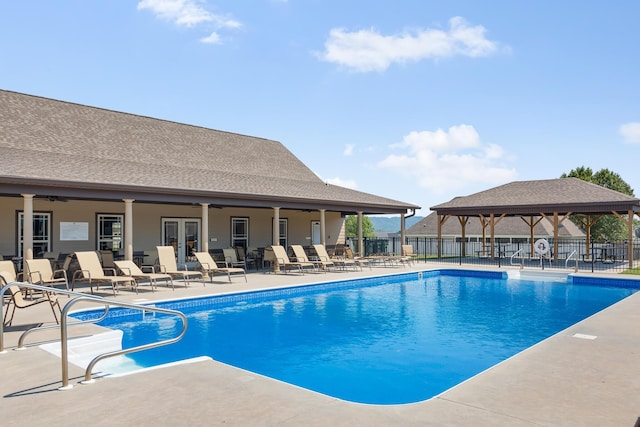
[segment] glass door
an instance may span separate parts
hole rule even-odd
[[[199,238],[201,220],[193,218],[162,218],[162,245],[167,246],[173,246],[177,256],[177,263],[184,263],[189,261],[195,256],[192,254],[200,249],[200,236]]]
[[[323,242],[321,242],[320,221],[312,221],[311,224],[311,243],[314,244],[319,244]]]

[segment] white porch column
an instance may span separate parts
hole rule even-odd
[[[23,220],[24,220],[22,236],[23,240],[22,254],[23,260],[33,259],[33,202],[34,194],[22,194],[23,198]]]
[[[202,207],[201,220],[201,240],[202,242],[200,250],[207,253],[209,249],[208,245],[209,241],[209,222],[208,211],[209,203],[199,203]]]
[[[132,205],[135,199],[122,199],[125,204],[124,225],[124,260],[133,260],[133,212]]]
[[[273,245],[280,245],[279,224],[280,217],[279,214],[280,208],[278,207],[273,207]]]
[[[326,228],[325,217],[326,209],[320,209],[320,229],[321,239],[320,243],[324,246],[326,247]]]
[[[362,210],[357,212],[358,234],[358,255],[360,256],[364,256],[364,251],[363,244],[364,246],[363,233],[363,214]]]

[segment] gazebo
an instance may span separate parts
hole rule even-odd
[[[633,218],[640,210],[640,199],[575,178],[561,178],[556,179],[513,182],[464,197],[456,197],[450,201],[430,208],[436,212],[438,220],[438,241],[441,237],[443,224],[452,217],[457,217],[461,228],[461,238],[465,239],[465,229],[470,217],[478,217],[483,227],[483,241],[488,227],[490,235],[490,255],[494,257],[495,225],[505,217],[514,216],[520,217],[530,228],[531,252],[534,252],[533,244],[534,226],[544,218],[548,218],[554,226],[554,257],[558,255],[558,225],[575,213],[585,215],[582,225],[586,233],[586,252],[590,252],[591,228],[603,215],[614,215],[624,222],[628,230],[628,242],[627,246],[629,266],[633,268]],[[438,246],[438,256],[442,255]]]

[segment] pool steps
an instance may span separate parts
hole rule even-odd
[[[540,271],[518,270],[513,271],[509,270],[507,274],[508,279],[519,280],[537,280],[566,283],[568,279],[569,274],[565,272],[552,272]]]

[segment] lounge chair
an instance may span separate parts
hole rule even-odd
[[[347,259],[346,257],[330,257],[324,245],[320,244],[314,244],[313,246],[319,259],[321,260],[333,262],[335,265],[343,269],[349,268],[358,269],[358,268],[362,269],[359,263],[354,260]]]
[[[170,275],[173,279],[179,278],[184,280],[185,286],[189,286],[189,278],[199,278],[202,282],[204,287],[203,274],[199,271],[188,270],[186,265],[182,265],[183,269],[179,269],[177,264],[175,251],[173,246],[157,246],[158,260],[159,266],[158,264],[159,272],[161,273]]]
[[[56,323],[60,323],[55,310],[56,305],[61,313],[61,308],[56,296],[45,292],[43,296],[37,299],[25,300],[19,285],[11,285],[8,290],[7,294],[10,298],[9,304],[12,305],[11,315],[9,312],[9,306],[6,306],[6,312],[2,323],[7,326],[11,325],[14,317],[16,308],[23,309],[43,303],[48,302],[52,310]],[[0,273],[0,284],[4,285],[7,284],[4,272]]]
[[[295,262],[290,260],[284,247],[280,245],[272,245],[271,248],[272,248],[275,260],[274,260],[277,265],[278,269],[282,270],[286,273],[287,271],[296,268],[300,273],[304,274],[304,268],[310,268],[316,271],[316,266],[310,262]]]
[[[157,287],[157,280],[163,280],[174,289],[174,284],[172,278],[169,274],[156,273],[154,272],[148,273],[143,272],[142,269],[131,260],[121,260],[113,262],[115,265],[122,274],[134,278],[139,283],[140,280],[148,280],[153,292]]]
[[[345,258],[356,263],[361,270],[363,265],[368,265],[371,271],[373,261],[372,257],[365,257],[355,256],[353,253],[352,249],[349,247],[345,247],[344,250],[344,254]]]
[[[244,268],[236,267],[229,267],[225,260],[225,267],[220,267],[213,258],[208,252],[193,252],[201,266],[202,271],[203,275],[205,273],[209,276],[211,281],[213,281],[212,275],[218,273],[227,274],[229,282],[231,282],[231,274],[233,273],[238,274],[243,273],[246,283],[247,279],[246,276],[246,272]]]
[[[69,285],[67,275],[64,269],[53,270],[50,259],[31,259],[29,260],[25,260],[26,270],[26,280],[33,284],[55,287],[57,285],[63,285],[68,291]]]
[[[94,293],[93,286],[95,285],[98,291],[100,284],[109,284],[112,288],[115,297],[118,285],[130,284],[137,294],[137,284],[136,280],[129,277],[121,276],[117,276],[115,269],[103,269],[98,256],[97,252],[91,251],[83,251],[79,252],[75,252],[75,256],[79,265],[80,269],[74,272],[72,280],[72,290],[74,290],[76,281],[88,281],[92,294]],[[108,271],[113,275],[106,275]]]
[[[309,262],[313,263],[316,267],[318,269],[322,268],[325,272],[329,271],[331,267],[335,267],[335,263],[330,260],[324,260],[317,256],[309,258],[301,245],[290,245],[294,253],[295,257],[294,261],[299,262]]]

